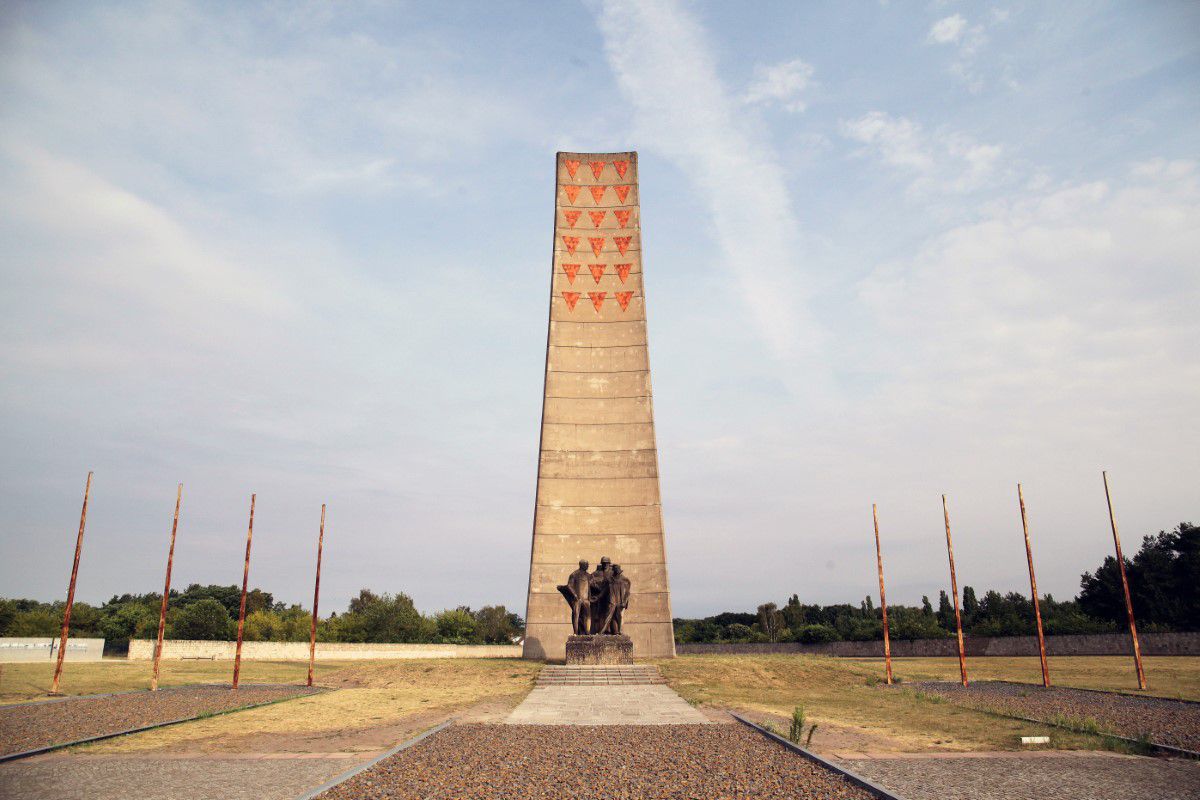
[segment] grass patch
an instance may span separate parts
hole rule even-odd
[[[1149,687],[1145,692],[1138,690],[1132,658],[1126,656],[1062,657],[1050,656],[1049,667],[1052,684],[1056,686],[1124,692],[1175,699],[1200,700],[1200,657],[1184,656],[1156,656],[1143,658]],[[1041,685],[1040,661],[1036,655],[1028,657],[1002,657],[968,658],[967,666],[972,681],[997,680]],[[956,657],[944,658],[909,658],[895,659],[903,667],[907,681],[959,681],[959,665]],[[877,675],[883,673],[879,659],[842,659],[847,663],[856,665]]]
[[[1004,718],[946,703],[942,698],[911,690],[892,688],[867,679],[879,676],[881,664],[820,656],[772,655],[690,655],[655,662],[673,688],[692,704],[763,713],[788,722],[797,706],[804,707],[806,722],[820,725],[819,746],[856,750],[869,749],[904,751],[943,750],[969,751],[1018,749],[1020,736],[1050,735],[1054,727]],[[1059,730],[1059,747],[1074,749],[1094,749],[1104,746],[1097,737]],[[911,669],[905,671],[909,680],[917,679]]]

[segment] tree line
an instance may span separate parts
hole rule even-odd
[[[334,613],[318,621],[317,640],[327,642],[495,644],[509,644],[523,635],[523,619],[500,604],[473,610],[466,606],[423,615],[406,593],[378,594],[363,588],[344,613]],[[131,639],[154,639],[157,634],[162,593],[118,595],[98,606],[76,601],[72,608],[70,635],[77,637],[103,637],[107,653],[125,652]],[[241,593],[237,586],[191,584],[184,592],[170,591],[165,636],[170,639],[235,640]],[[247,592],[244,637],[246,641],[309,641],[312,612],[299,605],[275,602],[272,593],[255,588]],[[61,632],[63,602],[47,603],[25,599],[0,599],[0,636],[55,637]]]
[[[363,588],[344,612],[319,619],[317,639],[324,642],[507,644],[523,635],[524,621],[501,604],[473,610],[465,606],[423,615],[405,593],[378,594]],[[677,642],[818,642],[882,639],[881,611],[868,595],[860,604],[815,605],[802,603],[795,594],[782,606],[766,602],[753,613],[728,612],[701,619],[674,619]],[[1200,528],[1183,522],[1173,530],[1146,537],[1134,558],[1125,562],[1140,631],[1200,630]],[[1124,602],[1116,560],[1109,556],[1094,572],[1083,573],[1078,597],[1061,602],[1046,594],[1040,604],[1046,634],[1101,633],[1124,629]],[[76,601],[72,611],[71,636],[105,638],[107,652],[122,653],[131,639],[153,639],[157,632],[161,593],[119,595],[98,606]],[[165,636],[173,639],[234,640],[240,601],[240,587],[192,584],[184,591],[171,590]],[[1023,594],[988,591],[979,596],[972,586],[963,586],[961,610],[966,633],[981,636],[1032,635],[1035,631],[1032,602]],[[312,613],[299,605],[275,602],[272,593],[255,588],[248,592],[244,638],[249,641],[308,641]],[[942,590],[936,608],[927,596],[919,607],[889,604],[889,634],[896,639],[952,637],[955,627],[951,598]],[[56,636],[60,633],[63,604],[23,599],[0,599],[0,636]]]
[[[795,594],[783,605],[764,603],[753,613],[728,612],[700,619],[674,619],[675,640],[680,643],[802,642],[809,643],[882,639],[882,614],[869,595],[859,604],[812,605],[801,603]],[[1182,522],[1173,530],[1145,537],[1134,559],[1126,559],[1126,570],[1139,631],[1200,631],[1200,527]],[[1046,635],[1102,633],[1124,630],[1125,608],[1117,561],[1110,555],[1095,571],[1082,573],[1078,597],[1061,602],[1047,594],[1040,598],[1040,610]],[[1015,591],[1005,594],[990,589],[980,597],[972,586],[964,586],[960,605],[964,633],[977,636],[1035,635],[1036,626],[1031,598]],[[902,640],[953,637],[956,628],[952,601],[944,589],[939,595],[936,609],[927,595],[920,606],[888,604],[889,637]]]

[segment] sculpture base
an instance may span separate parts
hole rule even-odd
[[[566,662],[567,666],[578,665],[616,665],[633,664],[632,650],[633,644],[631,639],[624,635],[570,635],[566,643]]]

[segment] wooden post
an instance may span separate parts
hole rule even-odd
[[[893,684],[893,679],[890,646],[888,617],[881,552],[877,509],[876,505],[872,504],[875,540],[877,555],[877,565],[882,614],[886,680],[888,685]]]
[[[1116,553],[1116,557],[1123,590],[1139,688],[1143,690],[1147,689],[1147,684],[1143,667],[1131,598],[1117,524],[1115,518],[1109,485],[1106,470],[1102,473]]]
[[[1023,529],[1035,618],[1043,683],[1044,687],[1050,687],[1050,682],[1046,652],[1042,619],[1040,613],[1040,607],[1027,520],[1027,515],[1022,486],[1019,482],[1017,485],[1021,517]]]
[[[177,498],[171,532],[163,596],[160,606],[160,617],[155,647],[151,686],[151,691],[156,691],[158,687],[160,671],[160,665],[165,627],[165,618],[168,606],[174,551],[181,503],[182,483],[177,486]]]
[[[87,510],[93,473],[89,471],[87,477],[79,527],[63,620],[59,649],[50,695],[60,695],[59,686],[68,640],[70,619],[72,610],[85,528]]]
[[[237,639],[235,655],[235,663],[232,682],[232,688],[236,690],[239,684],[240,668],[243,640],[243,635],[246,612],[246,605],[248,582],[248,575],[250,559],[256,494],[252,494],[244,564],[244,569],[237,634]]]
[[[946,539],[949,559],[950,573],[956,623],[958,654],[962,686],[968,686],[968,678],[965,659],[965,649],[956,577],[950,524],[946,497],[943,493],[942,497],[944,514]]]
[[[318,620],[319,589],[323,542],[323,536],[325,523],[326,505],[322,503],[317,555],[312,618],[310,632],[310,654],[307,681],[307,686],[312,687],[314,669],[316,636]]]

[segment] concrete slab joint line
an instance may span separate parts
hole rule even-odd
[[[582,667],[548,666],[539,675],[537,685],[504,722],[513,725],[630,725],[709,724],[710,720],[702,713],[689,705],[662,680],[657,668],[646,666]]]
[[[556,589],[583,558],[594,568],[604,555],[621,566],[636,565],[630,573],[631,591],[623,627],[637,658],[674,657],[675,651],[665,547],[647,337],[638,161],[636,152],[557,154],[555,168],[555,224],[552,237],[547,342],[537,488],[534,511],[523,656],[534,659],[563,660],[570,627],[570,610]],[[607,215],[599,234],[579,226],[590,211],[617,197],[627,216]],[[585,184],[579,184],[578,162],[588,166]],[[593,182],[590,164],[607,164]],[[596,270],[588,274],[594,250]]]

